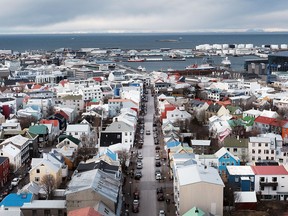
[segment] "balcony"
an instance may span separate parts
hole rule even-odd
[[[260,182],[260,186],[262,187],[266,187],[264,186],[269,187],[277,187],[278,186],[278,182]]]

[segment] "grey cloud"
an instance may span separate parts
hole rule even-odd
[[[27,32],[69,32],[82,31],[90,32],[125,31],[135,32],[148,31],[206,31],[218,29],[219,31],[223,30],[257,28],[271,29],[272,28],[286,28],[288,15],[284,10],[287,4],[285,0],[280,0],[273,2],[266,0],[204,0],[200,1],[196,0],[151,0],[139,1],[125,0],[121,1],[117,0],[60,0],[19,0],[15,1],[7,0],[2,0],[0,11],[0,33]]]

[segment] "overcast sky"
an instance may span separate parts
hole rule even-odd
[[[74,0],[1,0],[0,15],[0,33],[76,33],[81,32],[85,33],[122,32],[207,32],[220,31],[231,32],[251,30],[278,31],[288,31],[288,1],[286,0],[186,0]]]

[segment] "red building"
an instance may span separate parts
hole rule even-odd
[[[7,183],[9,175],[9,158],[7,157],[0,157],[0,187],[2,187]]]

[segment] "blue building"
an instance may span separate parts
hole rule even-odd
[[[237,191],[254,191],[255,185],[255,175],[251,167],[249,166],[227,166],[227,177],[229,185],[233,186],[233,189]]]
[[[215,154],[218,159],[218,165],[219,163],[218,170],[220,175],[226,175],[227,173],[227,166],[231,166],[229,165],[235,166],[239,166],[240,164],[240,159],[229,152],[226,148],[222,147],[222,148],[218,150]]]

